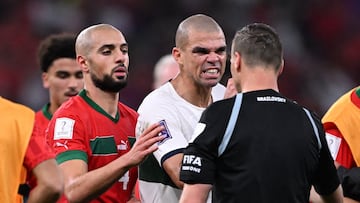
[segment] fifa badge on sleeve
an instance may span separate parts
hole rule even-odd
[[[160,125],[164,126],[164,129],[159,132],[159,136],[164,136],[166,137],[162,140],[158,142],[158,146],[159,145],[163,143],[167,140],[172,138],[172,137],[169,130],[165,120],[161,120],[159,121]]]

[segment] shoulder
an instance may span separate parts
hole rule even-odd
[[[206,114],[211,114],[222,115],[226,114],[226,113],[231,111],[234,105],[236,97],[232,97],[230,98],[224,99],[216,101],[207,107],[204,112]]]
[[[89,108],[90,107],[89,105],[85,105],[86,102],[79,96],[74,96],[67,101],[63,103],[55,113],[54,115],[55,117],[55,114],[60,114],[66,112],[71,112],[75,114],[79,113],[83,113],[87,111],[83,111]]]
[[[0,97],[0,107],[2,115],[3,116],[10,118],[14,117],[15,118],[20,118],[25,119],[29,118],[34,119],[35,115],[35,112],[30,108],[26,106]]]
[[[223,99],[226,91],[226,87],[223,85],[219,83],[217,85],[213,87],[211,93],[214,101],[217,101]]]
[[[122,114],[126,114],[130,115],[134,117],[138,117],[138,113],[132,108],[121,102],[118,103],[119,110]]]
[[[175,100],[174,92],[175,91],[170,88],[172,88],[170,83],[167,83],[165,84],[157,89],[156,89],[151,92],[144,98],[139,107],[139,109],[148,108],[146,107],[155,108],[162,106],[161,107],[165,106],[169,104],[173,104]]]

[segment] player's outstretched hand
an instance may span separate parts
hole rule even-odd
[[[127,154],[129,157],[131,164],[131,165],[135,166],[141,163],[146,157],[146,156],[155,151],[158,149],[158,145],[156,143],[164,139],[166,137],[164,136],[159,136],[160,131],[164,129],[165,128],[158,123],[155,123],[150,126],[139,136],[131,149]]]

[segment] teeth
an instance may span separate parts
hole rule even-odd
[[[207,73],[218,73],[218,70],[216,69],[210,69],[205,72]]]

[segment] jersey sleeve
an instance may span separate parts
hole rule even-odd
[[[322,195],[327,195],[335,191],[335,190],[340,184],[340,183],[334,163],[329,149],[327,143],[324,130],[320,120],[317,120],[316,124],[319,132],[319,138],[322,146],[319,153],[319,163],[314,176],[313,184],[317,192]]]
[[[56,155],[56,159],[59,164],[66,161],[76,159],[80,159],[88,163],[88,158],[87,154],[89,153],[89,143],[86,141],[88,133],[86,130],[86,127],[83,122],[74,115],[63,113],[65,114],[59,114],[51,120],[48,127],[47,136],[47,140],[54,151]]]
[[[324,126],[326,133],[326,137],[329,149],[334,160],[342,166],[346,168],[350,168],[355,166],[356,165],[350,149],[349,146],[346,141],[343,137],[341,133],[338,129],[335,124],[331,123],[326,123],[328,124]]]
[[[216,173],[216,165],[218,158],[218,148],[225,131],[226,125],[227,124],[223,116],[219,120],[219,111],[213,107],[205,110],[200,119],[195,129],[192,137],[193,141],[190,142],[188,146],[184,151],[184,155],[181,168],[180,175],[180,180],[188,184],[193,184],[197,183],[206,184],[211,184],[214,182]],[[226,111],[221,113],[226,114]]]
[[[28,171],[29,172],[31,172],[37,165],[46,160],[50,159],[55,158],[55,155],[51,148],[47,145],[45,138],[45,135],[40,130],[39,126],[35,123],[35,124],[26,152],[24,160],[24,165]]]
[[[146,128],[153,124],[161,121],[165,127],[165,130],[161,133],[167,136],[165,139],[158,143],[158,149],[153,153],[155,157],[160,165],[168,158],[176,154],[181,152],[188,144],[188,143],[182,132],[181,127],[181,122],[177,119],[179,119],[178,112],[173,107],[171,103],[161,102],[154,102],[145,100],[141,105],[138,110],[139,116],[136,126],[136,137],[139,137]]]

